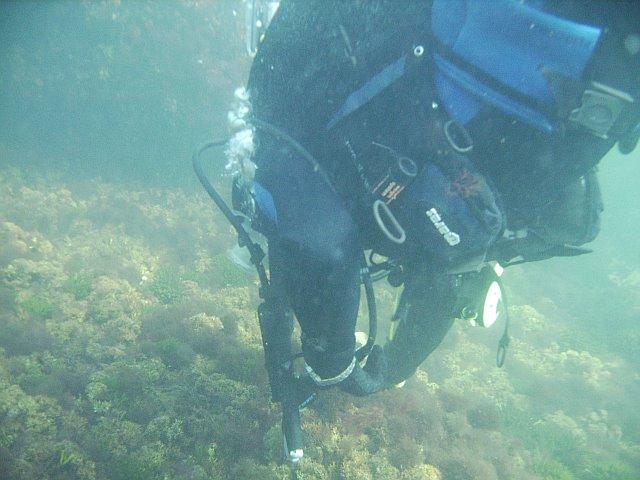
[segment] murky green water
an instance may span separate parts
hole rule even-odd
[[[189,163],[192,150],[199,142],[226,135],[226,113],[236,87],[244,83],[250,63],[243,46],[243,5],[235,0],[169,2],[0,2],[0,478],[23,479],[271,479],[288,478],[287,466],[279,465],[281,445],[278,407],[270,403],[255,310],[258,282],[231,263],[225,253],[234,243],[233,232],[197,184]],[[307,450],[299,479],[640,479],[640,346],[640,192],[640,153],[624,157],[612,154],[599,164],[605,208],[602,230],[591,255],[515,267],[504,274],[512,305],[512,342],[504,369],[493,364],[498,331],[481,331],[458,322],[444,342],[405,387],[360,400],[328,391],[303,415]],[[390,315],[394,298],[391,288],[379,287],[381,317]],[[222,175],[224,159],[219,156],[211,174]]]

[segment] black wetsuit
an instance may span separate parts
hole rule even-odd
[[[438,99],[433,93],[430,56],[410,55],[417,45],[430,52],[430,1],[369,0],[365,2],[315,0],[283,1],[254,60],[248,85],[254,117],[289,134],[315,157],[331,180],[330,184],[287,143],[261,130],[256,131],[256,180],[271,193],[277,213],[277,231],[269,236],[271,274],[284,289],[303,331],[303,348],[306,360],[322,378],[332,377],[344,370],[354,356],[354,331],[360,296],[359,277],[363,249],[372,247],[401,259],[407,270],[403,294],[404,314],[411,320],[398,341],[384,347],[391,364],[390,382],[402,380],[440,343],[453,322],[454,293],[450,277],[443,274],[447,267],[419,238],[410,238],[401,246],[389,244],[360,200],[362,182],[352,156],[366,156],[366,146],[377,141],[414,160],[421,169],[439,149],[437,134],[438,114],[434,107]],[[327,128],[350,95],[376,74],[405,54],[412,63],[409,72],[331,128]],[[531,161],[530,157],[505,155],[513,160],[508,164],[476,162],[476,167],[503,187],[509,203],[519,206],[523,190],[513,186],[532,184],[531,168],[521,168]],[[491,158],[493,143],[519,145],[531,138],[540,143],[530,129],[518,128],[509,120],[510,129],[488,135],[478,149],[486,158]],[[482,133],[483,117],[479,116],[475,126],[469,125],[474,135]],[[283,324],[277,336],[288,339],[292,326]],[[499,172],[506,181],[494,178]],[[400,359],[416,359],[408,364]]]
[[[354,331],[360,298],[359,273],[362,259],[363,235],[367,235],[368,219],[355,217],[357,213],[349,204],[349,184],[355,189],[355,172],[344,167],[350,164],[347,149],[326,133],[326,126],[332,116],[352,91],[399,55],[408,38],[397,32],[416,33],[428,22],[428,3],[423,1],[405,2],[380,1],[364,2],[305,1],[283,2],[254,61],[248,86],[255,116],[285,131],[308,149],[331,175],[340,193],[332,191],[317,172],[285,143],[265,134],[258,133],[255,160],[258,166],[257,180],[269,190],[276,206],[278,236],[269,239],[270,256],[278,258],[278,274],[283,276],[290,302],[307,339],[324,342],[327,355],[321,355],[309,362],[321,377],[331,377],[342,371],[351,360],[354,348]],[[411,104],[409,94],[398,96],[390,93],[381,97],[367,113],[358,115],[358,126],[374,136],[403,149],[407,155],[418,158],[420,146],[412,139],[423,127],[418,120],[424,107],[421,103]]]

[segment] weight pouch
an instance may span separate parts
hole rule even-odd
[[[495,195],[485,178],[477,171],[466,157],[452,153],[441,159],[437,163],[427,163],[403,193],[391,207],[394,214],[406,231],[408,238],[425,248],[429,253],[448,267],[454,267],[479,256],[483,258],[487,250],[502,231],[504,220]]]

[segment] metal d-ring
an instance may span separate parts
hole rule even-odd
[[[446,122],[444,126],[444,130],[445,136],[447,140],[450,145],[456,152],[461,153],[467,153],[473,150],[473,141],[469,133],[464,126],[452,119]],[[458,145],[455,140],[450,130],[454,126],[458,131],[462,138],[467,144],[462,146]]]
[[[386,203],[378,199],[373,203],[373,211],[374,217],[378,225],[386,237],[393,242],[397,244],[402,244],[406,239],[406,233]],[[381,216],[380,209],[382,209],[398,235],[397,236],[392,233],[387,226]]]
[[[411,158],[403,156],[398,156],[397,163],[398,167],[403,174],[410,178],[414,178],[418,172],[418,168],[415,162]]]

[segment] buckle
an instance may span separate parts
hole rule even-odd
[[[473,148],[473,141],[470,134],[463,125],[453,120],[448,120],[444,125],[443,129],[446,139],[452,148],[457,152],[461,154],[469,153]]]
[[[342,372],[335,376],[331,378],[323,379],[305,362],[305,370],[309,376],[317,386],[322,387],[327,387],[336,385],[341,382],[345,380],[353,371],[356,365],[355,355],[352,360],[348,366]]]
[[[585,128],[590,131],[594,135],[604,139],[608,139],[612,129],[618,121],[623,113],[634,103],[633,97],[626,93],[596,82],[592,82],[589,87],[585,89],[583,93],[580,107],[572,111],[569,117],[569,121]]]

